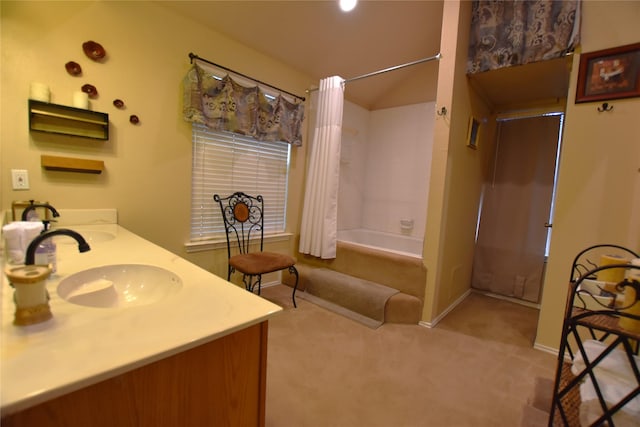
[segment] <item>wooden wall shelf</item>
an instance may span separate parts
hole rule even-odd
[[[97,160],[82,159],[65,157],[61,157],[45,155],[41,155],[41,166],[47,170],[62,171],[96,174],[101,174],[104,169],[104,162]]]
[[[109,140],[109,114],[33,100],[29,100],[29,124],[30,130],[51,133],[61,134],[92,139]]]

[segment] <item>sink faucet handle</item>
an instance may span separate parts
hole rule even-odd
[[[25,260],[25,265],[33,265],[35,261],[35,252],[39,244],[46,239],[58,235],[66,235],[76,240],[78,244],[78,248],[79,252],[86,252],[91,249],[89,245],[83,237],[78,232],[68,229],[59,229],[46,231],[40,234],[31,241],[26,251]]]
[[[51,212],[53,217],[59,217],[59,213],[53,206],[48,203],[37,203],[36,204],[34,200],[30,200],[30,205],[25,208],[22,213],[22,217],[21,218],[23,222],[29,220],[29,212],[39,207],[47,209]]]

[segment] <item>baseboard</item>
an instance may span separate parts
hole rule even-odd
[[[425,321],[420,321],[418,324],[423,327],[432,328],[436,326],[439,322],[458,305],[473,291],[469,289],[449,306],[439,315],[436,318],[429,322]]]
[[[267,283],[262,283],[261,287],[264,288],[272,287],[274,286],[281,285],[282,283],[281,281],[275,280],[277,281],[265,282]]]
[[[534,342],[533,348],[548,353],[552,354],[556,356],[558,355],[558,349],[550,347]]]
[[[490,292],[476,289],[472,289],[472,291],[486,296],[507,301],[511,302],[531,308],[540,309],[541,305],[539,303],[535,303],[513,297],[510,297]]]
[[[536,342],[533,347],[533,348],[553,355],[557,357],[559,353],[559,349],[554,348],[543,345]],[[564,356],[564,361],[568,363],[572,363],[572,359],[567,351]]]

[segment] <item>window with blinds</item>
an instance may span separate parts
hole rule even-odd
[[[262,195],[264,199],[264,234],[283,232],[286,224],[286,207],[290,149],[290,144],[283,142],[269,142],[259,141],[249,137],[228,132],[214,130],[198,123],[192,123],[193,151],[192,183],[191,242],[197,242],[224,237],[224,227],[219,206],[213,199],[214,193],[225,197],[237,191],[241,191],[254,196]]]

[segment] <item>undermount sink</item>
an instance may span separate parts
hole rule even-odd
[[[115,239],[115,234],[106,231],[96,230],[78,230],[78,231],[90,246],[91,244],[106,242]],[[77,244],[76,240],[63,236],[57,236],[53,238],[56,244]]]
[[[128,307],[152,304],[178,292],[182,286],[182,279],[172,272],[157,266],[138,264],[115,264],[88,269],[71,275],[60,282],[57,288],[58,295],[65,300],[74,304],[93,307]]]

